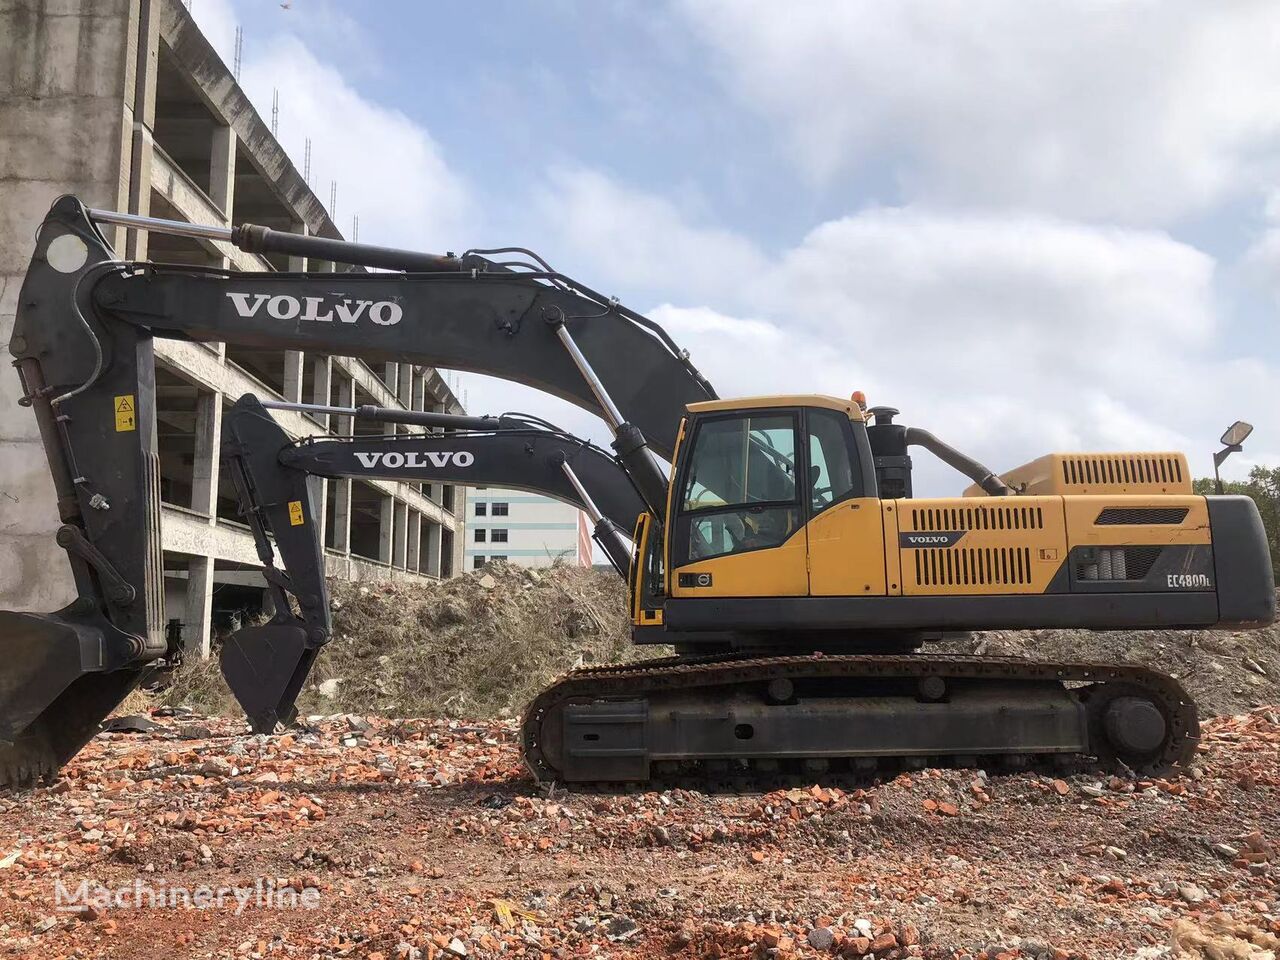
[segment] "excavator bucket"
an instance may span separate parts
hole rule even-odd
[[[64,615],[0,611],[0,658],[6,665],[0,676],[0,785],[22,785],[50,777],[97,732],[100,722],[147,676],[147,666],[111,666],[128,658],[134,644],[108,627],[77,621]]]
[[[223,676],[244,711],[255,733],[271,733],[278,724],[290,724],[296,716],[295,701],[315,659],[316,647],[308,644],[307,630],[288,624],[269,624],[239,630],[223,644],[220,661]]]
[[[219,661],[224,678],[257,733],[270,733],[278,723],[290,724],[296,715],[295,703],[319,649],[329,638],[331,628],[322,551],[306,472],[281,464],[280,455],[292,442],[257,398],[250,393],[239,399],[224,416],[223,464],[237,490],[241,513],[252,530],[276,611],[268,624],[241,628],[224,642]],[[284,563],[284,571],[275,566],[277,552]]]

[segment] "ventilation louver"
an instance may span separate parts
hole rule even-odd
[[[989,586],[1024,585],[1032,583],[1031,549],[1027,547],[957,547],[948,549],[914,549],[916,584],[920,586],[945,586],[966,585]]]
[[[1095,521],[1096,525],[1153,525],[1162,524],[1175,525],[1183,522],[1189,511],[1187,507],[1109,507],[1102,510]]]

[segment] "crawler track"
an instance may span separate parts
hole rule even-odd
[[[1038,662],[1017,658],[912,654],[815,656],[729,656],[700,659],[667,658],[633,665],[586,668],[569,673],[547,688],[530,705],[521,728],[525,761],[539,781],[565,780],[552,758],[564,754],[544,738],[558,735],[558,725],[547,721],[567,705],[596,701],[629,701],[666,694],[705,691],[708,698],[727,699],[728,695],[779,679],[842,684],[852,697],[876,682],[915,682],[930,677],[973,684],[1009,685],[1027,683],[1027,698],[1065,689],[1087,716],[1088,746],[1085,751],[1041,755],[1009,754],[1008,743],[993,742],[987,751],[967,749],[963,755],[887,755],[871,750],[808,762],[794,755],[783,759],[734,757],[660,763],[650,780],[708,787],[771,787],[805,776],[822,779],[856,779],[925,765],[968,766],[975,762],[1002,761],[1008,766],[1126,766],[1139,774],[1157,774],[1190,762],[1200,737],[1197,707],[1181,685],[1166,675],[1130,663]],[[1117,695],[1149,700],[1163,716],[1166,732],[1158,748],[1136,756],[1109,743],[1100,711]],[[617,788],[616,778],[583,776],[580,771],[573,782]]]

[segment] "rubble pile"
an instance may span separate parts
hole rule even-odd
[[[624,587],[614,571],[557,565],[537,571],[499,562],[445,581],[355,583],[330,580],[334,634],[315,664],[298,704],[301,713],[371,712],[394,716],[517,717],[536,693],[561,674],[576,666],[634,660],[670,652],[664,647],[638,649],[631,645]],[[234,716],[239,712],[213,662],[187,664],[163,697],[167,704],[192,706],[206,713]]]
[[[0,956],[155,957],[183,956],[456,960],[460,958],[634,956],[683,960],[833,958],[980,960],[1191,957],[1274,960],[1280,928],[1280,708],[1209,720],[1195,766],[1179,779],[927,769],[856,789],[815,785],[755,794],[706,794],[686,789],[601,795],[540,787],[521,768],[513,721],[397,720],[350,715],[308,716],[300,728],[272,738],[246,735],[244,722],[167,710],[94,739],[51,786],[0,795]],[[266,887],[315,895],[317,908],[285,910],[238,906],[55,909],[55,891],[83,883],[114,889],[129,885]]]

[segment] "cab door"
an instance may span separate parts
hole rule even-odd
[[[807,491],[809,572],[809,594],[815,596],[863,596],[884,595],[886,582],[883,525],[878,498],[865,488],[866,471],[862,470],[850,418],[840,411],[813,407],[805,410],[807,469]]]
[[[633,537],[633,551],[628,579],[632,622],[635,627],[661,627],[663,620],[662,602],[664,595],[663,555],[660,528],[650,513],[646,512],[639,515]]]
[[[797,480],[800,457],[800,411],[789,407],[701,415],[693,422],[691,445],[673,493],[674,520],[668,546],[671,592],[674,597],[804,596],[809,590],[802,486]]]

